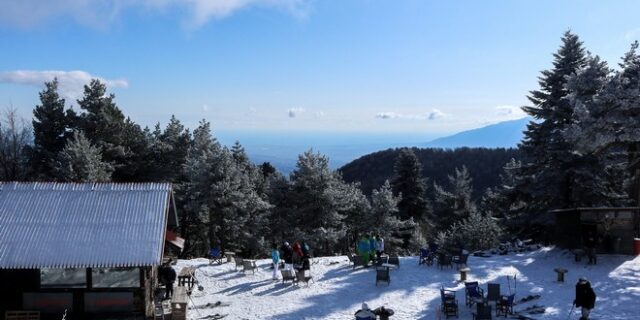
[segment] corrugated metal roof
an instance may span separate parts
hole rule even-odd
[[[172,187],[170,183],[30,183],[0,182],[0,269],[45,268],[120,267],[157,265],[161,263],[167,219]]]

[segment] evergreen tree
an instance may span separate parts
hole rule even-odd
[[[332,253],[346,234],[346,228],[344,224],[345,213],[353,208],[357,195],[349,185],[345,184],[337,173],[329,168],[329,158],[310,150],[299,156],[296,168],[289,176],[292,184],[291,203],[294,214],[291,218],[292,225],[300,229],[296,233],[298,237],[303,237],[316,245],[316,252]]]
[[[454,222],[463,218],[476,211],[475,204],[471,201],[472,187],[472,181],[469,172],[465,166],[460,169],[456,168],[453,177],[451,174],[449,177],[450,190],[446,190],[442,187],[434,183],[435,212],[434,213],[438,218],[440,226],[447,228]]]
[[[627,157],[625,166],[628,170],[628,174],[630,178],[628,195],[637,202],[640,197],[640,175],[637,170],[639,161],[638,153],[640,149],[640,126],[637,120],[640,116],[640,57],[638,53],[638,42],[634,42],[623,58],[619,70],[613,76],[605,77],[600,70],[605,68],[598,65],[599,61],[593,61],[591,68],[586,69],[581,78],[576,78],[576,86],[590,79],[590,86],[597,88],[602,85],[600,81],[606,81],[598,95],[592,99],[582,102],[576,112],[577,122],[569,133],[569,139],[575,142],[578,150],[583,153],[595,155],[601,157],[614,154],[622,151]],[[612,173],[613,177],[618,174]]]
[[[58,154],[65,146],[68,139],[72,136],[73,122],[76,116],[72,109],[65,110],[65,99],[61,98],[58,93],[58,79],[49,82],[45,82],[45,89],[39,93],[41,104],[36,106],[33,112],[33,119],[32,123],[34,140],[31,152],[31,166],[34,178],[41,180],[52,180],[55,176],[55,160]]]
[[[73,137],[62,150],[58,153],[58,166],[56,170],[58,176],[58,180],[62,181],[77,182],[101,182],[110,181],[111,175],[113,169],[111,165],[103,161],[100,148],[92,145],[82,132],[76,132]]]
[[[181,187],[188,196],[185,200],[184,234],[190,234],[188,250],[193,253],[205,253],[210,248],[220,242],[224,248],[231,248],[242,251],[247,255],[254,255],[261,252],[265,246],[263,237],[266,231],[264,226],[268,226],[267,213],[270,208],[269,203],[264,200],[258,192],[253,173],[259,171],[251,166],[248,171],[236,162],[231,151],[223,147],[212,137],[209,123],[203,120],[194,132],[194,140],[185,164],[186,180]]]
[[[0,180],[9,181],[18,181],[25,180],[29,171],[29,155],[28,149],[32,139],[31,130],[27,124],[18,118],[16,110],[9,109],[4,112],[2,119],[0,119]]]
[[[422,176],[422,169],[419,161],[411,149],[403,149],[398,156],[395,162],[394,169],[394,176],[391,183],[394,193],[402,199],[398,204],[400,219],[407,219],[412,218],[416,221],[422,221],[429,218],[431,211],[430,205],[426,198],[426,183]]]
[[[163,131],[158,123],[152,132],[149,134],[150,144],[150,162],[149,167],[151,168],[156,181],[169,181],[179,183],[184,180],[183,169],[191,143],[191,134],[173,114]]]
[[[533,212],[545,211],[552,208],[575,207],[573,199],[575,180],[573,172],[570,170],[576,158],[572,151],[572,146],[563,138],[562,134],[572,123],[573,109],[567,98],[568,92],[566,86],[567,78],[573,75],[586,64],[585,50],[577,35],[567,31],[562,38],[562,44],[560,48],[554,55],[553,69],[542,71],[539,81],[540,89],[531,92],[528,98],[533,104],[522,109],[535,119],[527,126],[520,148],[525,156],[520,174],[522,184],[518,186],[521,198],[529,204],[528,208]]]
[[[95,79],[84,87],[84,96],[77,103],[83,112],[78,116],[77,126],[83,131],[90,142],[101,149],[105,161],[112,164],[115,169],[113,176],[114,181],[137,181],[148,179],[144,175],[144,166],[141,161],[148,158],[149,149],[148,138],[140,127],[124,115],[114,102],[115,96],[112,94],[106,95],[106,85]]]
[[[572,201],[578,206],[586,207],[610,205],[620,199],[623,193],[621,184],[617,184],[614,180],[619,169],[616,163],[620,161],[617,156],[604,153],[599,155],[582,151],[579,145],[582,136],[582,128],[589,125],[590,121],[583,119],[581,115],[585,113],[599,112],[601,101],[599,97],[610,78],[611,71],[605,62],[598,57],[588,56],[587,65],[574,75],[568,78],[567,87],[570,93],[567,98],[574,111],[574,122],[563,133],[563,138],[570,142],[574,146],[573,155],[577,158],[570,169],[574,178],[575,190]]]
[[[379,189],[372,192],[371,201],[371,217],[373,221],[373,226],[372,231],[382,236],[385,240],[386,244],[390,247],[389,250],[394,247],[398,248],[405,246],[404,239],[408,238],[407,235],[413,235],[414,230],[418,227],[411,217],[407,220],[400,220],[398,217],[398,205],[401,199],[394,196],[388,179]]]

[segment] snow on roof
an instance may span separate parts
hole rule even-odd
[[[0,182],[0,269],[45,268],[124,267],[157,265],[161,263],[167,219],[173,187],[168,183],[34,183]]]

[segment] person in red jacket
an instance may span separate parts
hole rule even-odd
[[[296,241],[293,245],[293,251],[297,256],[298,254],[298,258],[303,258],[301,257],[305,254],[302,253],[302,245],[301,247],[300,242]],[[299,262],[299,259],[298,260]]]

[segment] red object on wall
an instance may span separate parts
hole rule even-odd
[[[634,255],[640,255],[640,238],[634,238]]]

